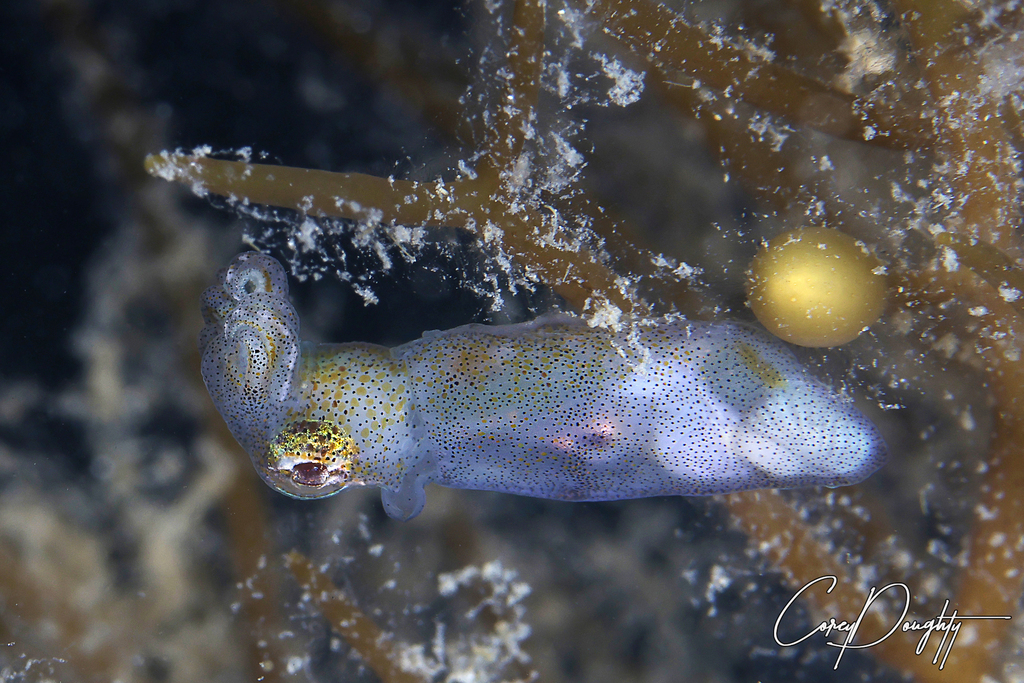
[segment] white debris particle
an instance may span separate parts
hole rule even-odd
[[[427,656],[424,644],[409,645],[402,643],[397,645],[398,660],[397,664],[402,671],[423,674],[424,680],[432,680],[439,674],[446,670],[444,663],[439,658]]]
[[[742,49],[752,58],[756,61],[765,62],[773,62],[777,54],[766,45],[758,44],[742,36],[738,36],[731,39],[735,44]]]
[[[445,649],[446,638],[445,640],[446,630],[446,625],[441,622],[435,622],[435,634],[431,643],[431,649],[436,659],[440,662],[444,662],[446,647]]]
[[[352,283],[353,290],[361,297],[366,305],[375,305],[380,302],[378,298],[372,290],[357,283]]]
[[[426,231],[422,226],[411,227],[400,225],[395,225],[388,228],[388,234],[397,245],[402,246],[420,247],[425,243]]]
[[[560,98],[565,99],[568,95],[571,89],[571,83],[568,72],[563,68],[558,68],[556,72],[556,89]]]
[[[969,406],[959,415],[959,420],[961,428],[966,431],[973,431],[976,427],[976,422],[972,415]]]
[[[565,7],[558,10],[557,14],[562,21],[572,34],[572,47],[576,49],[582,48],[584,39],[583,35],[585,28],[583,11],[569,7]]]
[[[877,133],[876,129],[871,126],[865,126],[863,133],[863,138],[865,141],[869,141],[875,137],[876,137]]]
[[[818,165],[819,170],[823,172],[833,170],[835,168],[828,155],[823,155],[820,159]]]
[[[910,567],[913,559],[911,553],[906,550],[899,550],[893,555],[892,560],[894,567],[901,570],[905,570]]]
[[[989,541],[989,545],[992,547],[999,547],[1005,543],[1006,539],[1006,534],[1001,532],[995,532],[990,536]]]
[[[698,267],[691,266],[685,262],[677,262],[673,259],[664,256],[660,254],[656,254],[651,259],[651,264],[658,268],[670,270],[673,276],[679,279],[689,280],[701,274],[703,271]]]
[[[479,575],[479,569],[474,566],[468,566],[460,570],[443,573],[438,576],[438,589],[441,596],[446,597],[451,597],[458,590],[459,586],[468,582]]]
[[[549,191],[556,192],[566,187],[578,177],[580,170],[584,165],[585,160],[582,154],[577,150],[561,135],[557,133],[552,133],[551,137],[554,143],[554,158],[546,174],[546,184]]]
[[[947,247],[942,247],[941,252],[942,265],[946,272],[955,272],[958,270],[959,266],[958,260],[955,252],[951,249]]]
[[[529,155],[525,153],[519,156],[511,166],[511,168],[502,172],[502,178],[507,184],[509,189],[514,193],[527,188],[530,182],[532,175],[532,168]],[[518,212],[513,205],[509,211],[514,214]]]
[[[998,517],[998,511],[995,509],[989,508],[982,504],[978,504],[975,508],[975,513],[979,520],[986,521],[992,521]]]
[[[749,130],[758,136],[759,140],[763,141],[767,138],[772,151],[779,152],[793,130],[786,126],[780,125],[774,121],[771,117],[759,113],[753,115],[748,126]]]
[[[1016,301],[1020,298],[1022,294],[1020,290],[1005,284],[999,286],[998,292],[1004,301],[1011,303]]]
[[[891,322],[895,333],[903,335],[909,334],[914,325],[914,318],[906,311],[901,310],[893,314]]]
[[[509,596],[507,600],[509,604],[517,604],[531,594],[532,589],[528,583],[522,582],[511,583],[508,592]]]
[[[644,88],[644,72],[637,72],[627,68],[616,58],[609,59],[603,55],[597,56],[601,63],[605,74],[615,82],[609,91],[609,98],[614,104],[624,107],[634,103],[639,100]]]
[[[478,176],[475,169],[469,167],[463,159],[459,159],[458,164],[458,168],[461,174],[465,176],[471,180],[475,180]]]
[[[607,300],[601,300],[593,306],[593,312],[589,317],[587,322],[590,327],[598,327],[615,331],[619,330],[621,326],[622,311],[619,307]]]
[[[583,163],[584,159],[583,155],[574,148],[559,134],[553,132],[552,136],[555,142],[558,155],[566,164],[574,168]]]
[[[491,221],[489,219],[484,225],[480,236],[483,242],[490,245],[500,245],[503,237],[503,230]]]
[[[986,306],[976,306],[968,309],[969,315],[976,317],[981,317],[987,315],[989,311]]]
[[[367,515],[360,513],[357,529],[359,536],[364,540],[368,541],[371,537],[369,529],[369,519]]]
[[[884,74],[893,70],[896,62],[895,51],[885,42],[881,33],[873,30],[852,31],[843,40],[838,49],[847,59],[847,65],[843,74],[836,76],[837,85],[851,92],[867,76]]]
[[[731,585],[732,579],[724,568],[719,565],[715,565],[711,568],[710,575],[705,594],[706,600],[713,603],[717,594],[722,592]]]
[[[287,674],[293,675],[302,670],[305,660],[303,657],[293,656],[287,660],[286,667]]]
[[[298,229],[294,239],[298,244],[302,251],[306,252],[316,249],[316,237],[320,231],[320,227],[315,221],[308,217],[306,217]],[[291,248],[295,248],[293,243]]]
[[[899,184],[895,182],[891,182],[890,185],[892,198],[898,202],[913,202],[913,198],[906,193]]]
[[[384,548],[383,544],[374,544],[368,548],[368,552],[371,556],[376,557],[380,557],[382,553]]]
[[[179,175],[177,166],[170,158],[172,153],[164,151],[154,156],[154,162],[150,170],[153,175],[167,181],[175,181]]]

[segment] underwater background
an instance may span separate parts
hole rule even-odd
[[[4,163],[0,380],[0,679],[7,681],[675,681],[1024,680],[1021,589],[1024,399],[1019,348],[1019,163],[1024,14],[1015,2],[802,2],[783,0],[544,3],[543,65],[533,86],[504,62],[508,44],[536,29],[515,12],[536,3],[332,0],[6,0],[0,7],[0,134]],[[304,340],[398,344],[465,323],[515,323],[552,310],[573,310],[574,278],[540,278],[542,256],[451,227],[428,228],[412,238],[384,222],[326,218],[201,195],[145,173],[145,155],[208,146],[223,158],[424,181],[467,174],[459,162],[484,163],[482,146],[508,86],[536,92],[532,200],[567,217],[562,227],[624,283],[622,300],[648,313],[753,322],[745,301],[746,267],[764,239],[807,224],[836,228],[863,240],[887,266],[894,291],[882,320],[852,343],[831,349],[793,349],[816,375],[846,393],[880,427],[891,461],[867,481],[854,487],[599,503],[569,503],[430,487],[425,512],[406,523],[385,516],[377,489],[354,489],[321,501],[291,500],[266,488],[215,412],[198,373],[199,296],[237,252],[259,247],[286,263]],[[909,618],[934,618],[947,599],[963,613],[1013,616],[961,634],[944,670],[933,664],[939,634],[916,656],[918,636],[895,635],[878,647],[839,654],[820,635],[788,648],[772,639],[775,622],[800,585],[833,573],[844,597],[803,601],[786,615],[793,636],[832,618],[853,620],[872,586],[906,582],[914,598]],[[681,25],[629,26],[621,17],[658,8],[683,16]],[[771,67],[826,85],[794,105],[787,87],[806,94]],[[944,21],[950,49],[932,56],[920,44]],[[697,46],[656,41],[657,28],[704,36]],[[898,621],[899,601],[879,606],[888,624]],[[977,95],[961,107],[956,88]]]

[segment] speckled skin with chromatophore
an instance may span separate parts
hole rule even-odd
[[[785,347],[763,334],[740,324],[681,321],[655,323],[629,334],[589,328],[581,321],[561,319],[495,327],[472,325],[436,333],[394,349],[365,344],[311,344],[298,341],[298,318],[288,299],[285,272],[273,258],[255,253],[240,254],[204,295],[203,376],[215,404],[265,480],[276,489],[297,498],[320,498],[354,485],[379,485],[387,512],[404,520],[423,509],[425,483],[567,500],[607,500],[664,495],[703,495],[761,488],[848,485],[864,479],[885,461],[885,446],[873,425],[848,402],[807,374]]]

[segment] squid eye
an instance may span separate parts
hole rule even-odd
[[[310,487],[319,487],[324,485],[328,477],[328,470],[324,465],[317,463],[301,463],[294,466],[291,471],[293,481],[298,484]]]

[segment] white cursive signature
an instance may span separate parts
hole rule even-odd
[[[943,669],[964,620],[998,619],[1009,620],[1009,615],[960,615],[954,608],[953,613],[946,615],[950,600],[946,600],[940,613],[934,617],[923,622],[905,619],[910,608],[911,596],[910,588],[905,583],[891,583],[879,589],[871,587],[861,610],[854,622],[838,621],[834,618],[822,622],[810,632],[791,642],[783,642],[779,635],[780,625],[787,612],[800,596],[811,587],[823,581],[832,582],[826,591],[829,595],[838,583],[837,576],[828,575],[812,580],[799,589],[782,610],[774,625],[773,636],[777,644],[782,647],[794,646],[821,632],[826,639],[833,631],[847,634],[843,642],[826,641],[827,645],[841,649],[833,669],[837,669],[847,649],[864,649],[876,646],[887,639],[898,630],[905,632],[924,631],[915,650],[916,655],[922,654],[933,632],[939,631],[943,634],[931,664],[939,663],[939,670]],[[853,640],[875,600],[890,590],[902,592],[903,604],[902,613],[886,634],[870,643],[854,644]],[[945,651],[940,664],[939,656]]]

